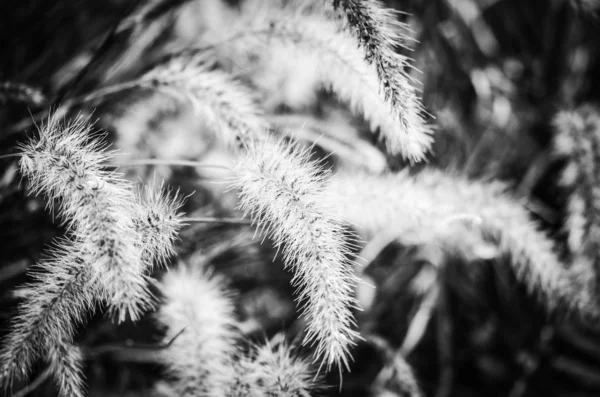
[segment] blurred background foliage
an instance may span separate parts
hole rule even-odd
[[[556,179],[562,164],[550,155],[551,120],[558,111],[600,99],[600,22],[596,15],[600,2],[593,0],[388,0],[387,5],[403,12],[399,17],[411,27],[416,42],[406,54],[415,59],[414,77],[420,81],[424,103],[436,128],[434,149],[428,164],[477,178],[503,180],[521,197],[526,198],[530,211],[561,244],[566,192],[559,189]],[[342,388],[324,388],[323,395],[409,395],[396,383],[402,368],[394,365],[393,355],[401,353],[412,366],[426,396],[600,396],[600,334],[594,326],[567,315],[549,316],[518,282],[504,259],[478,252],[470,259],[428,246],[414,246],[397,242],[387,245],[364,271],[364,279],[377,287],[374,296],[359,290],[360,302],[369,309],[357,314],[364,341],[356,348],[352,373],[345,375]],[[131,25],[128,31],[114,29],[138,2],[129,0],[61,0],[55,1],[23,0],[19,2],[0,2],[0,81],[21,82],[40,89],[46,99],[33,104],[0,99],[0,154],[10,153],[25,136],[36,132],[29,121],[49,106],[102,84],[127,80],[170,51],[193,44],[211,22],[210,0],[173,1],[162,17]],[[252,240],[253,229],[245,226],[195,225],[183,230],[178,253],[189,260],[199,253],[211,257],[216,271],[226,273],[240,294],[239,311],[248,339],[259,339],[285,328],[292,336],[303,324],[296,317],[289,274],[271,261],[275,253],[269,244]],[[154,148],[161,147],[162,155],[207,160],[226,158],[231,155],[216,146],[209,134],[197,135],[203,124],[176,101],[145,91],[110,97],[107,101],[80,106],[72,110],[91,114],[121,149],[141,158],[158,156]],[[102,307],[78,338],[85,349],[90,396],[143,395],[156,382],[160,369],[151,358],[160,336],[151,319],[116,327],[101,315]],[[19,297],[10,291],[28,279],[24,271],[41,256],[44,245],[63,231],[44,207],[44,200],[27,195],[26,184],[21,181],[14,158],[0,160],[0,318],[4,329]],[[315,127],[309,130],[328,138],[320,141],[298,127],[301,141],[316,141],[321,152],[349,150],[372,170],[398,170],[407,166],[400,158],[388,156],[360,118],[353,116],[324,91],[309,103],[295,104],[280,98],[267,98],[264,103],[273,119],[288,126],[306,123],[296,115],[309,115]],[[164,177],[187,194],[194,192],[184,209],[190,213],[230,216],[235,206],[235,196],[206,181],[220,178],[217,172],[157,168],[132,170],[132,177]],[[47,381],[29,395],[52,396],[52,383]],[[332,386],[339,382],[334,373],[327,379]],[[230,0],[225,2],[234,9],[239,1]]]

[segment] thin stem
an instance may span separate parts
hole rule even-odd
[[[454,381],[454,373],[453,336],[453,324],[451,311],[450,294],[449,286],[447,283],[446,269],[442,269],[442,274],[440,275],[439,294],[437,310],[437,340],[439,352],[439,377],[438,386],[435,397],[449,397],[452,393],[452,389]]]
[[[26,272],[29,267],[29,264],[27,260],[22,260],[3,266],[0,270],[0,282],[4,282],[22,274]]]
[[[417,312],[413,317],[410,323],[405,337],[397,354],[403,357],[408,357],[422,340],[429,324],[433,313],[439,300],[440,289],[438,285],[435,283],[422,301]]]
[[[63,118],[67,114],[70,109],[68,101],[65,104],[48,107],[34,114],[29,117],[23,119],[7,128],[4,133],[9,135],[20,132],[31,126],[36,124],[40,122],[49,115],[52,110],[54,117],[59,118]]]
[[[154,159],[142,159],[138,160],[132,160],[120,162],[105,163],[104,167],[123,167],[145,165],[164,165],[183,166],[201,168],[208,168],[223,169],[233,171],[232,168],[224,165],[212,164],[206,164],[194,161],[182,160]],[[9,153],[11,154],[0,155],[0,159],[14,158],[18,158],[23,155],[20,153]]]
[[[23,397],[29,394],[34,391],[46,381],[52,374],[51,368],[48,367],[29,384],[11,396],[12,397]]]
[[[223,165],[211,164],[207,164],[195,161],[181,160],[159,159],[141,159],[137,160],[132,160],[120,162],[115,162],[103,164],[107,167],[125,167],[132,166],[155,165],[164,165],[179,166],[201,168],[210,168],[223,169],[231,171],[235,171],[233,169],[227,166]]]
[[[125,82],[111,85],[106,87],[95,90],[85,95],[82,95],[71,99],[66,102],[66,106],[70,107],[75,105],[79,105],[100,98],[113,94],[114,94],[141,86],[140,80],[133,80]]]
[[[128,341],[121,343],[112,343],[94,347],[88,349],[84,353],[86,360],[89,360],[105,354],[126,350],[128,351],[139,350],[163,350],[169,348],[174,342],[187,328],[184,327],[168,341],[157,344],[152,344],[136,343]]]
[[[511,397],[520,397],[524,395],[529,385],[528,383],[543,363],[543,359],[547,357],[554,334],[554,326],[547,324],[540,330],[540,334],[537,343],[532,352],[526,352],[521,357],[522,373],[521,375],[514,384],[508,396]]]
[[[61,111],[64,116],[71,108],[99,98],[131,89],[140,86],[139,80],[131,81],[120,83],[101,88],[80,96],[65,100],[57,109],[56,112]],[[14,133],[25,129],[33,124],[38,122],[47,117],[51,108],[47,108],[35,114],[16,123],[8,128],[8,133]]]
[[[360,253],[358,257],[364,261],[364,267],[361,272],[365,272],[366,270],[376,258],[383,250],[386,247],[398,239],[398,233],[391,228],[390,228],[376,234],[365,246]],[[358,260],[357,263],[358,266]]]
[[[183,218],[181,222],[196,223],[212,223],[233,224],[246,225],[250,225],[253,223],[249,220],[237,218],[229,218],[207,217],[192,217],[190,218]]]
[[[13,158],[21,157],[22,154],[20,153],[12,153],[10,154],[0,155],[0,159]]]

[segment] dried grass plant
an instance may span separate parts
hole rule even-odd
[[[501,52],[504,42],[494,35],[501,27],[489,25],[490,2],[439,0],[430,8],[414,0],[405,14],[378,0],[152,0],[110,2],[111,23],[85,28],[92,19],[84,9],[75,28],[87,33],[78,48],[65,48],[60,60],[45,50],[35,56],[27,48],[4,63],[16,71],[20,59],[35,59],[20,73],[0,74],[0,141],[7,146],[0,158],[0,223],[15,219],[24,237],[8,248],[0,267],[0,285],[9,287],[0,297],[0,389],[6,396],[57,395],[61,397],[107,395],[278,397],[330,395],[445,396],[474,388],[460,386],[465,372],[489,374],[491,366],[499,373],[494,395],[522,396],[547,355],[559,318],[592,327],[600,316],[599,198],[600,112],[590,104],[556,112],[555,103],[581,103],[592,41],[580,40],[573,63],[545,70],[525,96],[518,80],[526,75],[518,61]],[[547,12],[567,18],[598,9],[594,1],[570,1]],[[570,55],[568,43],[580,31],[564,29],[548,47],[547,59]],[[515,305],[515,317],[506,321],[508,329],[530,314],[537,334],[516,331],[506,337],[500,323]],[[507,343],[515,351],[503,373],[491,343]],[[538,119],[522,115],[535,107],[525,99],[543,92],[552,102],[541,104]],[[50,15],[79,11],[63,5],[38,6]],[[450,94],[432,94],[432,87],[445,87],[448,78],[457,82]],[[526,136],[530,152],[510,149],[511,142]],[[524,364],[516,358],[524,351],[539,358]],[[542,125],[550,139],[526,134]],[[554,189],[540,200],[542,180]],[[454,91],[473,100],[455,101]],[[452,48],[470,53],[459,59]]]

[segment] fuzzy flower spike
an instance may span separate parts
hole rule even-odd
[[[255,95],[245,86],[226,73],[217,69],[215,56],[211,51],[183,53],[166,60],[155,67],[140,78],[138,83],[142,87],[155,89],[176,98],[188,100],[192,105],[195,111],[212,131],[228,146],[235,147],[239,141],[254,138],[264,132],[267,125],[256,102]]]
[[[377,176],[349,174],[337,174],[327,188],[339,197],[337,203],[340,217],[355,227],[363,238],[369,239],[382,232],[392,232],[399,238],[407,238],[415,244],[431,243],[456,245],[460,250],[471,241],[490,242],[495,244],[501,252],[509,254],[516,276],[534,293],[538,293],[547,309],[565,308],[589,315],[598,315],[598,304],[589,287],[591,272],[577,264],[567,268],[556,251],[555,244],[531,217],[523,204],[509,194],[506,186],[501,183],[489,183],[473,180],[431,169],[426,169],[413,177],[407,172]],[[458,217],[468,217],[478,220],[472,228],[460,222],[448,221]]]
[[[167,328],[166,338],[171,339],[181,332],[170,346],[161,353],[161,360],[167,365],[168,371],[174,379],[173,386],[180,396],[208,397],[225,395],[224,390],[227,381],[235,376],[232,358],[236,351],[236,341],[234,305],[231,293],[227,292],[223,278],[202,269],[198,266],[191,266],[181,263],[178,267],[167,274],[161,283],[161,290],[164,296],[164,303],[157,315],[157,320]]]
[[[282,248],[285,265],[295,273],[291,283],[298,287],[298,302],[302,304],[308,330],[304,340],[304,344],[316,344],[316,355],[329,370],[333,364],[348,368],[349,351],[359,333],[353,330],[354,322],[351,309],[357,305],[353,295],[357,281],[352,265],[347,261],[348,247],[343,235],[343,226],[329,215],[333,213],[321,197],[326,173],[320,167],[309,160],[309,153],[295,146],[269,139],[250,143],[247,151],[238,164],[236,185],[239,189],[240,208],[248,212],[255,223],[266,229],[277,245]]]
[[[78,119],[63,126],[55,115],[40,130],[40,138],[31,140],[22,146],[21,171],[28,179],[32,190],[47,196],[50,208],[54,209],[54,203],[59,203],[55,210],[67,225],[67,237],[56,242],[47,259],[36,264],[31,273],[36,282],[30,286],[35,292],[22,301],[0,352],[0,384],[7,390],[15,377],[25,377],[36,359],[43,358],[47,361],[59,387],[59,396],[83,396],[80,352],[72,344],[76,328],[94,308],[97,302],[106,301],[110,310],[121,320],[131,316],[135,321],[150,305],[152,300],[147,285],[147,274],[155,263],[163,263],[172,253],[172,245],[181,220],[176,212],[181,203],[177,196],[172,199],[155,189],[147,188],[141,198],[136,197],[131,185],[116,174],[103,171],[102,164],[110,155],[91,133],[86,120]]]
[[[97,272],[100,282],[105,288],[111,308],[121,322],[128,316],[137,320],[143,310],[150,306],[150,297],[143,274],[141,258],[143,249],[137,240],[138,236],[135,232],[134,220],[136,209],[136,199],[132,185],[113,172],[105,172],[102,165],[110,156],[105,146],[92,132],[92,127],[86,119],[79,118],[63,125],[56,116],[52,116],[41,130],[39,139],[34,139],[22,146],[21,171],[29,180],[31,188],[35,193],[45,195],[51,208],[55,202],[59,203],[58,212],[76,241],[86,246],[86,250],[96,255],[90,266]]]
[[[389,149],[393,154],[400,153],[412,161],[421,160],[431,143],[431,127],[426,125],[423,117],[424,109],[418,96],[413,79],[405,70],[414,67],[410,64],[411,59],[397,54],[396,48],[405,48],[409,39],[407,34],[408,28],[399,22],[395,11],[385,7],[383,3],[377,0],[332,0],[331,4],[336,12],[342,19],[346,29],[352,32],[363,50],[365,59],[375,70],[378,77],[385,101],[389,104],[392,116],[399,124],[398,135],[386,135],[386,141]]]
[[[415,80],[404,70],[412,67],[408,59],[396,53],[395,47],[405,47],[408,41],[407,28],[397,21],[395,14],[376,1],[360,1],[336,2],[336,9],[324,1],[292,1],[250,0],[242,3],[241,18],[232,28],[230,33],[218,47],[231,61],[239,59],[243,53],[247,59],[263,58],[271,72],[279,75],[282,69],[296,71],[289,63],[301,63],[314,73],[302,84],[327,89],[349,105],[354,112],[362,114],[369,123],[373,131],[379,131],[386,143],[390,153],[402,156],[411,162],[416,162],[424,159],[432,144],[432,129],[424,120],[424,111],[415,86]],[[269,64],[268,58],[285,64]],[[286,53],[286,58],[282,60],[278,53]],[[245,72],[246,67],[242,67],[240,72]]]

